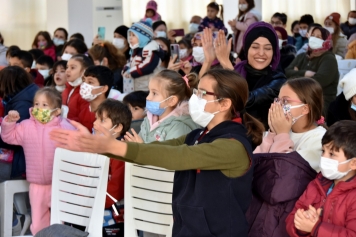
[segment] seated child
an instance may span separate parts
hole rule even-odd
[[[29,54],[30,52],[33,58],[33,63],[31,68],[36,68],[36,62],[38,59],[40,57],[44,55],[45,55],[43,51],[39,49],[30,49],[32,50],[28,50]],[[20,50],[19,48],[18,50]]]
[[[50,86],[52,80],[48,80],[50,77],[50,72],[53,67],[54,62],[52,58],[50,56],[44,55],[40,57],[39,57],[36,62],[36,68],[38,71],[43,77],[45,81],[45,86]]]
[[[55,89],[61,93],[65,90],[67,81],[66,76],[66,71],[67,61],[63,60],[59,60],[61,61],[57,61],[53,66],[53,78],[55,85]]]
[[[146,116],[146,110],[145,112],[146,104],[146,99],[148,95],[148,92],[142,91],[134,91],[136,92],[132,92],[124,97],[123,102],[125,104],[128,106],[132,114],[132,120],[130,128],[133,128],[138,134],[140,131],[142,122]]]
[[[355,145],[356,141],[356,121],[348,121],[344,120],[338,122],[331,126],[322,139],[323,150],[320,165],[321,172],[314,181],[310,183],[304,193],[297,202],[293,210],[286,219],[286,228],[289,235],[293,237],[302,236],[356,236],[356,204],[355,200],[356,196],[356,149]]]
[[[68,120],[60,117],[62,101],[60,93],[53,88],[47,87],[36,92],[34,99],[34,106],[30,110],[31,115],[30,119],[23,120],[21,123],[16,123],[20,118],[19,112],[14,110],[10,111],[1,124],[1,136],[4,142],[15,145],[19,145],[23,147],[25,155],[26,167],[26,178],[30,185],[29,191],[32,219],[31,231],[33,235],[42,229],[50,225],[51,190],[54,155],[56,147],[54,141],[49,138],[49,132],[56,128],[75,130]]]

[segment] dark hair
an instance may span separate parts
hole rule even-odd
[[[356,15],[356,11],[354,10],[353,10],[348,13],[348,17],[349,19],[349,15],[352,13],[355,13]]]
[[[54,61],[53,61],[52,57],[51,57],[47,55],[42,55],[44,56],[40,56],[36,61],[37,64],[46,65],[51,69],[52,68],[53,68]]]
[[[319,27],[323,27],[321,25],[317,23],[312,23],[314,24],[310,24],[308,27],[307,31],[309,32],[311,28]]]
[[[166,23],[164,21],[160,20],[155,22],[152,24],[152,28],[154,32],[160,25],[163,25],[167,27]]]
[[[244,78],[239,74],[234,71],[230,70],[220,69],[211,69],[205,73],[202,77],[209,76],[215,79],[216,85],[214,89],[214,93],[219,95],[219,99],[231,99],[231,105],[230,114],[228,119],[233,119],[240,116],[240,111],[244,110],[249,97],[249,92],[247,83],[245,78]],[[265,129],[263,124],[255,118],[246,112],[244,112],[242,120],[243,124],[247,127],[247,135],[251,137],[251,139],[254,145],[259,145],[262,141],[263,133]]]
[[[216,9],[215,10],[219,13],[220,11],[220,17],[222,21],[223,19],[223,5],[219,5],[219,4],[215,2],[212,2],[208,4],[207,7],[208,8]]]
[[[324,28],[320,26],[319,28],[319,26],[315,26],[312,32],[312,34],[315,30],[319,30],[321,33],[323,41],[324,40],[326,40],[329,36],[330,35],[329,31]]]
[[[179,41],[178,44],[182,44],[186,46],[187,49],[192,49],[192,46],[191,41],[185,40],[187,39],[183,39]]]
[[[4,45],[2,44],[4,44],[4,39],[1,33],[0,34],[0,44]]]
[[[31,75],[22,68],[17,66],[10,66],[6,67],[0,71],[0,97],[3,98],[14,96],[27,87],[33,83],[33,79]]]
[[[284,24],[282,25],[286,25],[287,21],[287,15],[285,13],[281,13],[277,12],[271,17],[273,18],[277,18]]]
[[[299,19],[299,24],[307,24],[308,26],[314,23],[314,20],[312,15],[308,14],[301,16],[300,21]]]
[[[132,114],[128,106],[119,101],[112,99],[106,99],[105,101],[100,104],[96,112],[99,118],[102,119],[103,115],[104,111],[105,112],[107,117],[112,121],[113,126],[121,124],[123,127],[120,136],[124,136],[129,129],[131,125],[132,118]]]
[[[163,42],[167,47],[168,51],[165,53],[164,54],[162,53],[161,59],[164,64],[164,67],[167,68],[170,60],[171,53],[170,44],[171,44],[169,40],[167,38],[159,37],[157,38],[155,38],[155,40],[159,40]],[[162,50],[161,52],[165,51],[162,49],[161,49]]]
[[[34,40],[32,44],[33,47],[38,48],[38,42],[37,44],[38,38],[39,36],[43,36],[47,42],[47,44],[46,49],[47,49],[53,46],[54,45],[50,35],[47,31],[42,31],[38,32],[34,39]]]
[[[348,120],[342,120],[337,122],[330,127],[329,127],[327,131],[324,135],[322,139],[322,145],[331,144],[331,149],[334,150],[338,151],[342,149],[347,159],[351,159],[356,157],[356,131],[355,129],[356,125],[356,121]]]
[[[65,60],[61,60],[56,62],[55,62],[53,66],[53,74],[54,74],[58,66],[59,67],[64,67],[62,68],[66,69],[67,63],[67,61]]]
[[[305,128],[309,127],[316,123],[322,116],[323,110],[323,90],[320,84],[316,80],[309,78],[297,78],[288,80],[284,85],[288,85],[297,95],[301,102],[309,106],[309,112],[307,116],[309,122]]]
[[[59,31],[63,31],[65,35],[65,40],[69,39],[68,38],[68,33],[66,29],[61,27],[57,28],[54,32],[55,35],[55,32]]]
[[[124,67],[126,63],[126,59],[124,54],[120,53],[119,51],[112,43],[108,42],[103,42],[105,43],[97,44],[95,45],[90,48],[88,53],[92,58],[93,60],[97,60],[102,61],[104,57],[106,57],[108,61],[108,68],[113,71]]]
[[[255,5],[254,0],[246,0],[246,1],[248,5],[248,7],[245,12],[242,12],[239,8],[239,12],[238,17],[239,18],[244,15],[244,14],[248,12],[255,7]]]
[[[33,58],[33,60],[37,61],[37,59],[44,55],[45,55],[43,51],[44,50],[36,49],[32,49],[28,51],[32,56]]]
[[[146,99],[149,93],[146,91],[135,91],[126,95],[123,99],[123,103],[127,105],[129,104],[133,107],[139,107],[143,109],[145,109],[146,105]]]
[[[8,57],[13,51],[17,51],[21,50],[18,46],[14,45],[13,45],[9,47],[8,48],[6,52],[6,57]],[[44,52],[42,51],[41,51],[42,53]]]
[[[73,58],[69,59],[72,60],[72,59],[76,61],[80,62],[82,69],[84,69],[84,70],[93,65],[94,65],[94,64],[91,58],[85,55],[81,54],[77,54],[71,57]]]
[[[25,68],[31,68],[33,63],[33,59],[32,55],[28,52],[23,50],[15,50],[10,52],[10,58],[15,58],[15,57],[19,59]]]
[[[84,40],[84,36],[80,33],[75,33],[71,35],[70,38],[71,39],[77,39],[82,41],[82,42],[86,41]]]
[[[89,77],[88,76],[96,78],[98,81],[100,86],[108,86],[108,89],[106,93],[105,94],[106,98],[107,98],[113,85],[114,81],[114,77],[113,73],[108,67],[102,66],[90,66],[85,70],[84,75],[85,77]]]
[[[76,49],[78,53],[79,54],[83,54],[87,53],[88,49],[86,45],[82,40],[77,39],[73,39],[65,43],[64,47],[63,45],[63,50],[62,54],[63,54],[67,46],[70,46]]]
[[[50,106],[54,108],[61,108],[62,104],[62,97],[60,93],[55,88],[51,87],[46,87],[39,89],[36,93],[33,100],[39,95],[40,95],[44,94]]]
[[[293,32],[294,27],[298,24],[300,23],[298,22],[300,21],[297,20],[293,21],[293,22],[291,26],[291,32]]]

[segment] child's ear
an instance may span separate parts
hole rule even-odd
[[[351,158],[353,159],[350,161],[350,169],[355,170],[356,170],[356,157],[355,158]]]
[[[122,124],[118,124],[113,130],[116,134],[117,135],[119,135],[120,136],[123,129],[123,125]]]
[[[303,113],[302,111],[303,115],[305,115],[310,113],[310,111],[309,104],[308,106],[307,104],[303,106]]]
[[[172,96],[168,101],[168,106],[173,107],[175,107],[178,103],[179,101],[177,96]]]
[[[230,109],[232,105],[232,103],[230,99],[226,98],[224,99],[219,102],[221,106],[221,111],[223,111],[230,110]]]
[[[54,116],[56,116],[56,117],[60,115],[61,115],[62,111],[61,108],[58,108],[58,109],[54,111]]]
[[[108,90],[110,88],[106,85],[102,87],[103,89],[103,91],[102,91],[104,95]]]

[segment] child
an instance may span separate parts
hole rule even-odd
[[[53,67],[54,62],[52,58],[50,56],[44,55],[40,57],[39,57],[36,62],[36,68],[40,74],[44,77],[45,82],[45,86],[48,86],[51,82],[51,80],[47,80],[50,76],[50,72]]]
[[[61,60],[55,63],[53,67],[53,74],[55,86],[56,90],[60,92],[61,93],[65,90],[67,81],[66,77],[66,73],[67,61]]]
[[[269,120],[268,124],[270,128],[261,145],[257,147],[254,153],[288,153],[296,151],[307,161],[314,170],[319,171],[320,154],[322,149],[321,144],[321,140],[326,131],[324,127],[318,125],[324,125],[324,119],[322,118],[323,104],[323,98],[322,89],[319,83],[313,79],[307,78],[289,79],[280,89],[279,98],[270,107],[268,116]]]
[[[306,33],[306,38],[308,39],[310,38],[315,27],[321,27],[321,25],[317,23],[316,23],[311,24],[308,28],[307,35]],[[297,55],[304,53],[306,53],[308,51],[309,43],[307,42],[297,51]]]
[[[295,47],[296,46],[297,51],[303,47],[307,42],[308,44],[308,36],[307,38],[308,29],[314,22],[314,20],[312,16],[308,14],[306,14],[301,17],[299,21],[299,31],[300,37],[299,35],[296,39]]]
[[[39,87],[43,87],[44,85],[44,80],[43,76],[39,73],[37,69],[32,69],[33,59],[32,55],[29,52],[21,50],[16,50],[18,51],[13,51],[10,53],[9,64],[11,66],[17,66],[21,67],[27,71],[29,73],[30,73],[34,80],[34,83],[38,85]]]
[[[286,228],[289,235],[294,237],[301,236],[355,236],[356,230],[356,221],[354,217],[356,208],[355,197],[356,199],[356,181],[355,177],[356,173],[356,153],[355,144],[356,140],[355,121],[340,121],[331,126],[325,134],[322,140],[323,151],[320,163],[321,173],[308,186],[304,193],[297,202],[293,210],[286,219]]]
[[[123,93],[129,93],[133,91],[142,90],[148,90],[148,84],[150,79],[157,70],[161,62],[159,55],[160,48],[158,43],[152,39],[153,37],[153,33],[152,29],[147,22],[139,22],[132,25],[129,30],[129,40],[131,51],[131,55],[130,62],[124,67],[123,72],[124,81],[123,88]]]
[[[24,148],[26,164],[26,177],[30,185],[29,191],[32,217],[31,233],[34,235],[42,229],[50,225],[51,186],[54,155],[56,147],[54,142],[49,139],[49,135],[50,131],[56,128],[65,128],[71,130],[76,130],[67,120],[60,117],[62,103],[60,93],[54,89],[46,87],[37,92],[34,98],[34,107],[30,109],[31,113],[31,118],[25,120],[18,124],[15,123],[20,119],[19,113],[13,110],[8,113],[1,125],[1,136],[4,141],[10,144],[19,145]]]
[[[89,112],[89,102],[83,99],[80,95],[80,86],[83,82],[83,76],[85,71],[88,67],[93,65],[92,61],[88,56],[78,54],[74,56],[69,60],[67,64],[66,75],[67,81],[66,88],[62,94],[62,104],[68,106],[69,110],[67,118],[74,120],[81,123],[91,131],[93,121],[91,117],[87,119],[85,117]]]
[[[220,11],[220,17],[223,18],[223,7],[224,6],[220,5],[221,9],[221,12],[218,4],[216,2],[212,2],[208,4],[207,9],[207,15],[201,22],[199,26],[199,32],[203,31],[206,28],[210,28],[213,30],[211,31],[216,31],[223,30],[226,36],[227,32],[227,30],[224,24],[223,20],[216,16],[219,14],[219,10]]]
[[[150,18],[153,22],[162,20],[161,19],[161,15],[157,12],[157,3],[153,0],[151,0],[147,3],[146,8],[146,12],[144,18],[141,20],[145,21],[148,18]]]
[[[32,69],[36,68],[36,62],[38,58],[44,55],[45,55],[43,51],[39,49],[30,49],[32,50],[28,50],[29,54],[30,52],[33,58],[33,63],[31,67]]]
[[[63,60],[68,61],[73,55],[80,54],[86,54],[88,50],[88,49],[85,43],[82,41],[78,39],[74,39],[69,41],[63,46],[63,52],[61,58]]]
[[[36,49],[40,49],[43,50],[44,54],[50,56],[53,60],[54,62],[56,59],[56,52],[55,45],[54,45],[49,33],[46,31],[42,31],[38,32],[33,42],[32,47],[32,48]]]
[[[142,91],[134,91],[136,92],[132,92],[124,97],[123,102],[125,104],[128,106],[132,114],[132,118],[131,127],[133,129],[138,133],[139,133],[141,129],[141,125],[143,121],[146,116],[146,109],[145,111],[146,103],[146,97],[148,96],[148,92]]]

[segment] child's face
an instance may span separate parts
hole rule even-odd
[[[25,69],[25,67],[19,58],[15,57],[10,57],[8,61],[9,61],[9,65],[12,66],[18,66],[24,69]]]
[[[167,97],[166,92],[164,89],[164,83],[162,83],[159,79],[155,78],[152,78],[149,83],[149,94],[146,99],[150,101],[159,102],[160,102],[166,99]],[[162,105],[166,102],[163,102],[161,105],[162,109],[164,107],[166,107]]]
[[[84,82],[92,86],[98,87],[99,85],[100,87],[100,84],[97,78],[90,76],[83,76],[83,82]],[[106,87],[103,87],[95,89],[92,90],[92,94],[95,95],[101,93],[105,88]]]
[[[84,77],[83,76],[84,69],[83,71],[82,66],[77,60],[71,59],[68,62],[66,71],[66,75],[67,81],[72,82],[73,82],[80,77]]]
[[[139,42],[139,41],[137,37],[134,33],[130,31],[129,34],[129,41],[130,45],[133,45],[131,46],[138,44]]]
[[[285,26],[281,20],[277,17],[272,17],[271,20],[271,24],[273,27],[277,27],[277,26],[281,27],[285,27]]]
[[[299,24],[299,29],[302,30],[307,30],[308,29],[308,25],[304,23],[300,23],[302,24]]]
[[[45,94],[38,94],[34,99],[34,108],[47,109],[51,110],[58,109],[54,111],[53,110],[52,115],[57,116],[61,113],[61,108],[56,108],[50,105],[50,104]]]
[[[109,118],[108,117],[106,111],[103,111],[103,113],[101,117],[97,112],[96,115],[96,119],[94,122],[94,127],[99,125],[103,127],[108,130],[111,130],[112,135],[113,134],[115,133],[114,137],[119,137],[122,130],[122,125],[120,124],[113,128],[116,125],[113,125],[112,120]],[[96,131],[93,127],[94,132],[97,133],[97,129]]]
[[[218,13],[218,11],[216,9],[208,7],[207,10],[207,17],[210,19],[215,19]]]
[[[46,39],[41,35],[39,35],[37,39],[37,43],[39,47],[43,47],[47,46],[47,42],[48,43]]]
[[[48,65],[44,64],[42,64],[36,63],[36,69],[39,70],[49,70],[50,69]]]
[[[57,86],[61,86],[65,85],[67,81],[66,76],[66,69],[62,66],[57,66],[57,67],[54,72],[54,81]]]
[[[132,114],[132,120],[141,120],[145,118],[146,116],[145,108],[144,110],[143,108],[136,106],[131,106],[129,103],[128,106]]]
[[[148,9],[147,11],[146,9],[146,18],[150,18],[154,16],[155,14],[155,13],[152,9]]]
[[[333,160],[337,160],[340,163],[346,161],[347,161],[347,159],[344,153],[343,149],[340,148],[337,152],[336,149],[332,149],[332,144],[329,143],[322,146],[322,156],[326,158],[329,158]],[[350,162],[348,162],[344,164],[340,164],[337,169],[341,172],[346,172],[350,170]]]
[[[75,48],[71,46],[67,46],[64,51],[64,53],[74,55],[78,54],[78,52]]]

